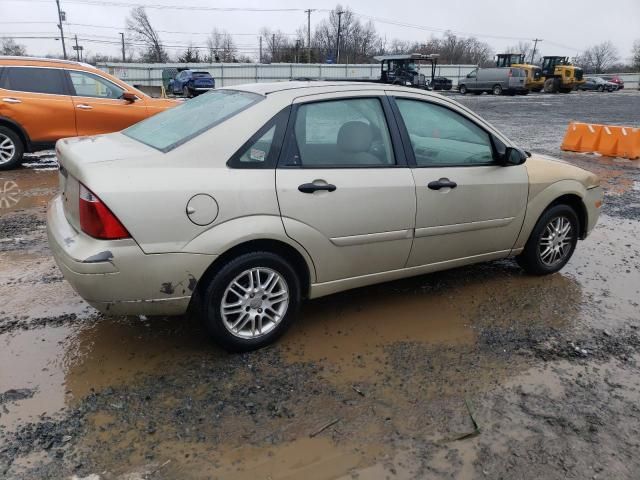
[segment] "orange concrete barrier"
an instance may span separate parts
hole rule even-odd
[[[598,146],[602,129],[602,125],[595,125],[578,122],[571,122],[568,128],[561,146],[561,149],[566,151],[583,152],[594,152]]]
[[[640,159],[640,128],[619,127],[620,129],[618,145],[616,156],[634,160],[636,159]]]
[[[632,159],[636,159],[640,158],[640,129],[630,127],[589,124],[578,122],[571,122],[568,128],[561,146],[561,150],[579,152],[596,152],[606,156],[621,157]]]

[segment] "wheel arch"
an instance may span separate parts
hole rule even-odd
[[[572,207],[576,212],[580,225],[579,238],[584,240],[588,227],[588,214],[584,199],[586,191],[579,181],[571,180],[563,180],[554,183],[548,186],[543,190],[537,193],[534,198],[529,201],[522,228],[519,236],[514,245],[513,249],[515,253],[523,249],[531,234],[535,226],[543,214],[550,208],[558,204],[566,204]]]
[[[273,253],[280,256],[289,262],[297,274],[300,281],[302,296],[307,297],[309,293],[312,280],[313,272],[306,259],[301,252],[288,243],[276,239],[262,238],[248,240],[235,245],[227,250],[215,259],[205,271],[198,281],[191,300],[190,309],[197,308],[197,304],[204,293],[203,290],[213,277],[228,261],[241,255],[247,253],[259,251]]]
[[[565,194],[557,198],[553,201],[542,211],[541,215],[551,208],[556,205],[564,204],[570,206],[575,211],[579,221],[579,238],[583,240],[586,236],[588,221],[588,217],[587,210],[582,197],[571,193],[569,194]]]
[[[15,121],[7,117],[0,116],[0,125],[8,128],[12,130],[19,136],[23,143],[25,152],[31,152],[31,147],[32,145],[29,137],[25,130],[22,127],[22,126]]]

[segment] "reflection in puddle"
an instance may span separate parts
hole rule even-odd
[[[13,195],[11,201],[3,203],[0,207],[0,214],[21,210],[45,207],[48,202],[57,192],[59,182],[57,171],[40,171],[16,170],[8,172],[0,172],[0,187],[6,182],[11,182],[11,185],[15,185]]]

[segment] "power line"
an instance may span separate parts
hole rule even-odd
[[[119,2],[108,0],[65,0],[66,3],[97,6],[104,6],[128,8],[133,8],[142,7],[150,9],[169,10],[182,10],[205,11],[228,12],[304,12],[303,8],[270,8],[248,7],[217,7],[190,5],[176,5],[158,4],[134,2]],[[50,0],[11,0],[30,3],[49,3]],[[326,8],[321,11],[331,11]]]
[[[65,22],[65,25],[95,28],[103,29],[122,30],[123,26],[113,26],[79,23]],[[180,31],[160,30],[156,30],[156,32],[161,33],[195,35],[211,35],[212,32],[200,32]],[[0,24],[52,24],[56,22],[28,22],[0,22]],[[254,33],[238,33],[222,32],[234,36],[255,36],[260,34]],[[282,35],[291,36],[297,36],[297,33],[281,33]],[[20,34],[25,32],[16,32]]]

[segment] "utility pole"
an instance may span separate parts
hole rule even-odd
[[[336,62],[334,63],[338,64],[339,62],[340,46],[340,39],[341,21],[341,17],[344,13],[344,11],[339,11],[335,13],[338,15],[337,42],[336,47]]]
[[[307,39],[308,57],[308,63],[311,63],[311,43],[310,24],[310,20],[311,12],[314,10],[310,9],[304,11],[307,13],[308,21]]]
[[[63,27],[63,13],[62,11],[61,13],[59,0],[56,0],[56,2],[58,13],[59,22],[58,27],[60,31],[63,50],[63,56],[66,61],[67,58],[66,47],[65,43]]]
[[[259,40],[259,62],[261,65],[263,61],[262,50],[262,35],[260,35]]]
[[[533,64],[534,60],[535,53],[536,51],[537,43],[543,41],[542,39],[535,38],[534,41],[534,46],[532,51],[531,60],[531,64]]]
[[[125,49],[125,44],[124,33],[122,32],[120,32],[121,39],[122,53],[122,61],[123,63],[126,62]]]
[[[79,48],[77,34],[75,36],[75,48],[74,48],[76,51],[76,59],[79,63],[80,59],[80,50]]]

